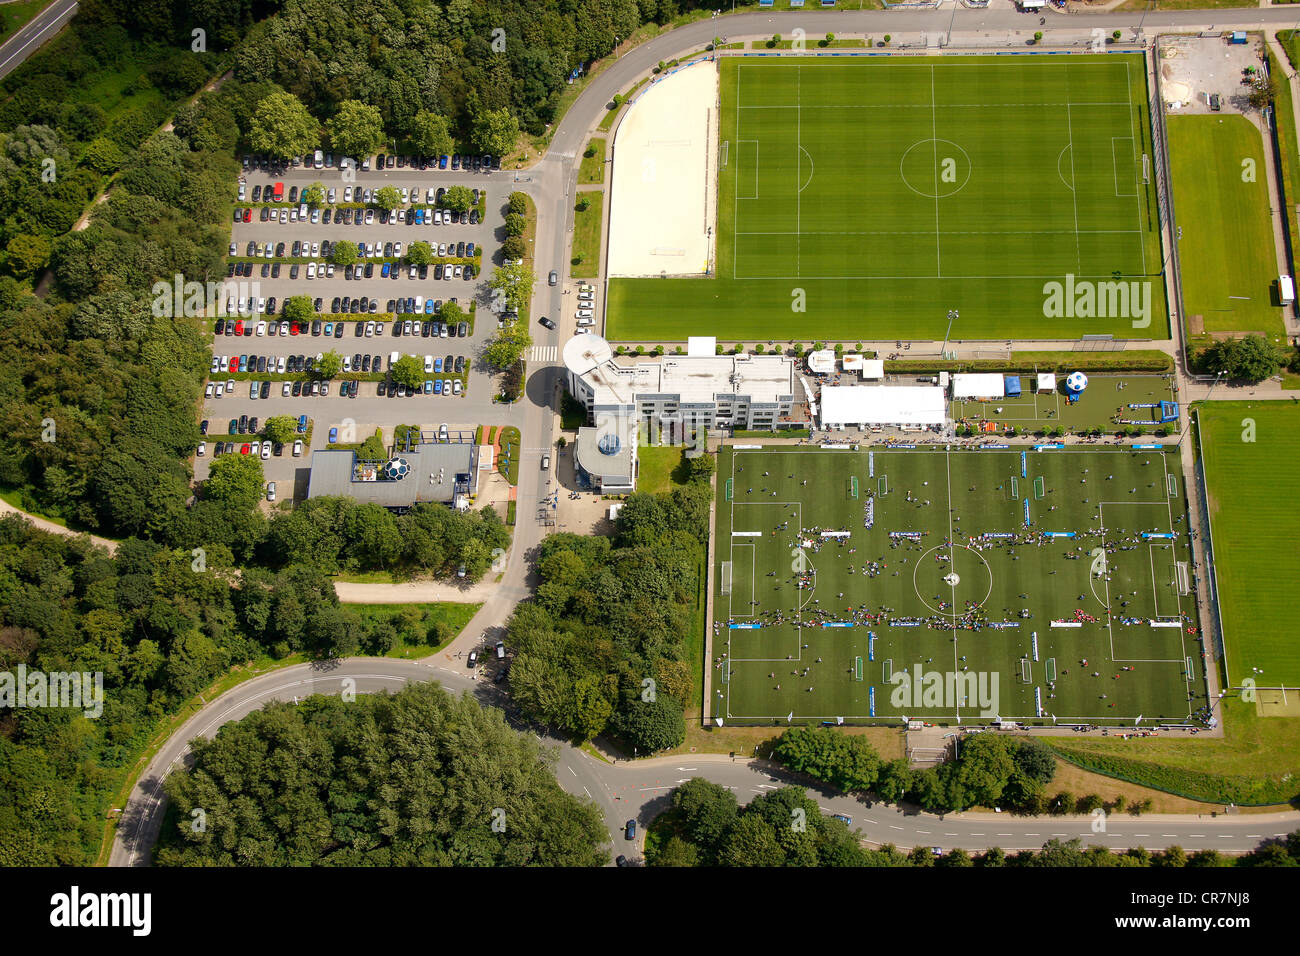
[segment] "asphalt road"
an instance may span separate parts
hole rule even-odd
[[[1267,838],[1281,837],[1300,824],[1300,814],[1232,815],[1193,815],[1019,817],[1006,813],[962,813],[939,816],[835,794],[761,760],[721,755],[687,755],[612,764],[587,755],[563,740],[543,734],[538,739],[555,750],[557,780],[567,792],[593,800],[605,818],[614,854],[639,855],[640,849],[623,838],[623,824],[634,817],[641,828],[666,807],[667,796],[675,786],[693,777],[703,777],[733,790],[742,805],[758,794],[791,783],[806,786],[825,812],[847,815],[869,843],[981,850],[995,845],[1007,850],[1036,849],[1049,840],[1079,838],[1087,845],[1101,845],[1117,850],[1139,845],[1151,849],[1177,845],[1187,849],[1248,850]],[[322,667],[298,665],[246,682],[211,703],[173,735],[150,763],[131,795],[117,829],[110,866],[148,866],[149,851],[159,835],[163,815],[162,780],[186,759],[191,738],[213,736],[225,722],[237,720],[273,700],[297,701],[316,693],[395,691],[409,681],[437,680],[452,693],[472,693],[483,705],[509,708],[508,699],[489,682],[475,680],[457,667],[437,663],[355,658]]]
[[[56,34],[77,13],[78,3],[74,0],[55,0],[0,47],[0,78],[6,76],[17,68],[47,40]]]

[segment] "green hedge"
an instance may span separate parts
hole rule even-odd
[[[1079,370],[1098,371],[1124,371],[1173,372],[1173,358],[1166,353],[1154,349],[1130,352],[1080,353],[1075,352],[1021,353],[1008,360],[982,360],[978,359],[956,360],[887,360],[884,366],[885,372],[891,374],[924,374],[941,372],[999,371],[1011,373],[1046,372],[1063,372]]]

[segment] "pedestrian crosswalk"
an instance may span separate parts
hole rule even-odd
[[[531,348],[529,358],[529,362],[555,362],[558,356],[558,346],[554,345],[536,345]]]

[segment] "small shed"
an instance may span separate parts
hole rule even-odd
[[[1050,393],[1054,392],[1056,387],[1055,376],[1053,373],[1037,373],[1036,391],[1040,393]]]

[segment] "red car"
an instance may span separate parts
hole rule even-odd
[[[290,334],[295,336],[300,334],[300,324],[296,322],[292,322],[290,328]]]
[[[278,182],[274,184],[273,201],[280,201],[283,199],[284,191],[284,186],[283,182]]]
[[[238,356],[232,356],[229,363],[229,372],[238,372]]]
[[[252,215],[251,212],[251,208],[246,208],[243,213],[243,222],[247,223],[251,222]]]
[[[242,320],[237,320],[235,327],[235,335],[243,335],[243,324]]]
[[[251,449],[249,443],[244,443],[241,448],[240,454],[245,455],[250,453]]]

